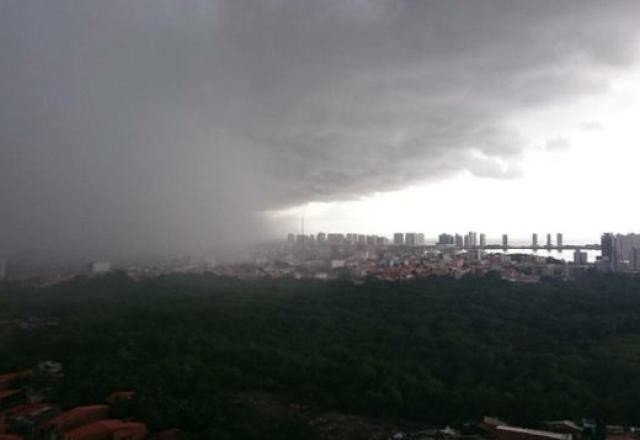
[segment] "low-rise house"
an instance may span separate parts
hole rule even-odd
[[[5,412],[5,417],[6,429],[11,432],[21,434],[31,438],[38,432],[42,425],[56,415],[59,411],[57,407],[48,404],[40,403],[28,403],[11,408]]]
[[[4,390],[18,387],[26,381],[31,378],[33,374],[32,370],[21,370],[0,375],[0,390]]]
[[[133,399],[135,395],[135,391],[117,391],[108,395],[105,400],[107,404],[113,404],[117,402],[128,401]]]
[[[68,411],[61,413],[47,422],[43,428],[44,438],[51,439],[61,438],[63,434],[84,425],[101,420],[107,419],[109,415],[109,406],[105,405],[88,405],[74,408]]]
[[[74,429],[66,433],[62,439],[65,440],[143,440],[147,435],[147,429],[145,423],[135,422],[130,422],[114,419],[97,421]]]
[[[617,425],[606,425],[605,429],[606,435],[606,440],[638,440],[637,433],[629,431],[623,426]]]
[[[583,433],[583,428],[574,422],[570,420],[560,420],[556,421],[547,421],[543,424],[545,428],[550,430],[550,431],[569,434],[573,434],[575,436],[579,436]]]
[[[25,389],[6,389],[4,390],[0,390],[0,410],[5,410],[14,406],[26,403],[27,399],[27,394]]]
[[[16,434],[0,434],[0,440],[24,440],[24,437],[20,435]]]
[[[625,429],[623,426],[619,425],[606,425],[606,427],[605,427],[607,435],[624,435],[625,433]]]
[[[495,428],[495,434],[498,440],[572,440],[572,435],[547,431],[524,428],[505,425],[500,425]]]

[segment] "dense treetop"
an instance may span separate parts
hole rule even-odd
[[[609,275],[593,275],[577,281],[524,285],[508,283],[491,276],[459,280],[433,279],[408,283],[367,282],[357,286],[346,281],[328,282],[285,280],[245,281],[207,276],[168,276],[134,283],[121,274],[104,278],[82,279],[45,289],[5,289],[0,292],[0,321],[34,318],[54,320],[58,325],[25,330],[5,325],[0,328],[0,371],[29,366],[44,359],[64,362],[66,375],[57,397],[65,405],[102,401],[111,390],[128,388],[138,391],[135,412],[155,429],[174,425],[198,434],[255,438],[269,430],[294,437],[311,428],[296,420],[260,420],[251,410],[231,403],[240,392],[270,392],[293,402],[305,402],[315,407],[382,417],[397,417],[447,425],[493,414],[527,426],[546,419],[600,416],[617,423],[640,422],[640,279]]]

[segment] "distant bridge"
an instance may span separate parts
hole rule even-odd
[[[484,246],[483,249],[496,250],[553,250],[561,251],[564,250],[601,250],[601,245],[599,244],[568,245],[564,245],[560,246],[554,245],[547,246],[547,245],[542,246],[524,245],[510,245],[506,247],[498,244],[493,244]]]
[[[419,245],[400,245],[390,244],[391,247],[398,248],[404,248],[409,249],[413,248],[432,249],[455,248],[463,250],[473,249],[492,250],[498,250],[502,251],[507,250],[530,250],[534,251],[538,250],[542,251],[557,250],[555,251],[570,250],[601,250],[601,244],[561,245],[563,246],[552,245],[534,246],[530,244],[526,245],[512,245],[504,246],[500,244],[490,244],[483,246],[476,246],[469,248],[463,248],[448,244],[444,245],[439,244]]]

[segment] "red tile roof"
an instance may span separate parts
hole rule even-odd
[[[64,432],[95,421],[108,418],[109,408],[107,405],[90,405],[86,406],[77,407],[62,413],[51,419],[47,424],[47,428]]]
[[[98,421],[76,428],[65,434],[64,439],[69,440],[98,439],[107,439],[118,433],[131,435],[135,438],[144,438],[147,432],[145,423],[135,422],[127,422],[116,419]]]
[[[105,400],[107,403],[112,404],[118,401],[123,401],[130,400],[135,396],[135,392],[133,391],[117,391],[108,395]]]
[[[31,413],[51,406],[52,405],[41,403],[29,403],[25,404],[19,405],[13,407],[6,410],[6,414],[8,418],[17,417],[30,414]]]
[[[15,382],[19,380],[31,377],[33,373],[32,370],[24,370],[20,371],[11,372],[0,375],[0,389],[10,386]]]
[[[14,395],[16,395],[22,392],[21,390],[10,389],[8,390],[0,390],[0,400],[4,399],[5,398],[10,397]]]
[[[25,438],[21,436],[16,434],[0,434],[0,440],[22,440]]]

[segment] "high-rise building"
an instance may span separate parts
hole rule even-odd
[[[320,244],[325,242],[327,237],[326,238],[326,234],[322,232],[319,232],[317,235],[317,242],[320,243]]]
[[[605,270],[612,270],[617,267],[617,257],[618,253],[616,247],[617,249],[616,236],[612,233],[606,233],[601,236],[601,259],[603,266]]]
[[[467,236],[468,238],[468,248],[476,248],[478,244],[477,239],[477,233],[475,232],[470,231]]]
[[[471,248],[470,243],[470,237],[469,235],[465,235],[463,241],[463,248],[465,249],[469,249]]]
[[[362,246],[366,245],[366,236],[367,235],[359,234],[357,238],[358,244],[358,245],[362,245]]]
[[[354,233],[347,233],[346,236],[346,240],[351,244],[356,244],[357,242],[357,240],[358,234]]]
[[[403,233],[394,233],[393,238],[393,244],[399,246],[400,246],[405,244],[405,240],[404,235]]]
[[[640,271],[640,248],[635,246],[632,250],[631,255],[631,266],[633,271]]]
[[[631,266],[633,248],[640,247],[640,234],[617,234],[615,237],[616,246],[614,250],[614,254],[617,252],[620,262],[628,262]]]
[[[293,233],[289,233],[287,236],[287,242],[290,244],[294,244],[295,242],[295,235]]]
[[[449,234],[444,233],[439,235],[437,244],[442,245],[454,245],[455,243],[455,237]]]
[[[615,238],[614,234],[610,233],[606,233],[601,236],[601,251],[602,259],[605,260],[612,261],[614,252],[615,242]]]
[[[459,234],[455,234],[455,246],[460,249],[464,247],[464,242],[463,237]]]
[[[576,249],[574,252],[574,263],[577,265],[586,265],[588,262],[588,256],[587,252]]]
[[[388,239],[382,236],[377,236],[376,239],[376,246],[381,247],[386,246],[388,241]]]
[[[561,233],[557,233],[556,240],[558,249],[563,247],[563,234]]]
[[[532,236],[532,248],[536,249],[537,247],[538,249],[538,237],[537,233],[533,233]]]
[[[416,246],[417,244],[417,234],[415,233],[406,233],[405,236],[405,243],[403,243],[407,246]]]
[[[4,281],[6,278],[6,260],[4,257],[0,257],[0,282]]]
[[[552,246],[552,241],[551,234],[549,233],[547,233],[546,247],[549,248],[553,247]]]
[[[425,237],[424,233],[417,233],[416,238],[416,244],[420,246],[424,246],[425,244]]]
[[[504,249],[508,248],[508,236],[507,234],[503,234],[502,237],[502,246]]]
[[[480,235],[480,248],[483,249],[486,247],[486,234],[482,233]]]

